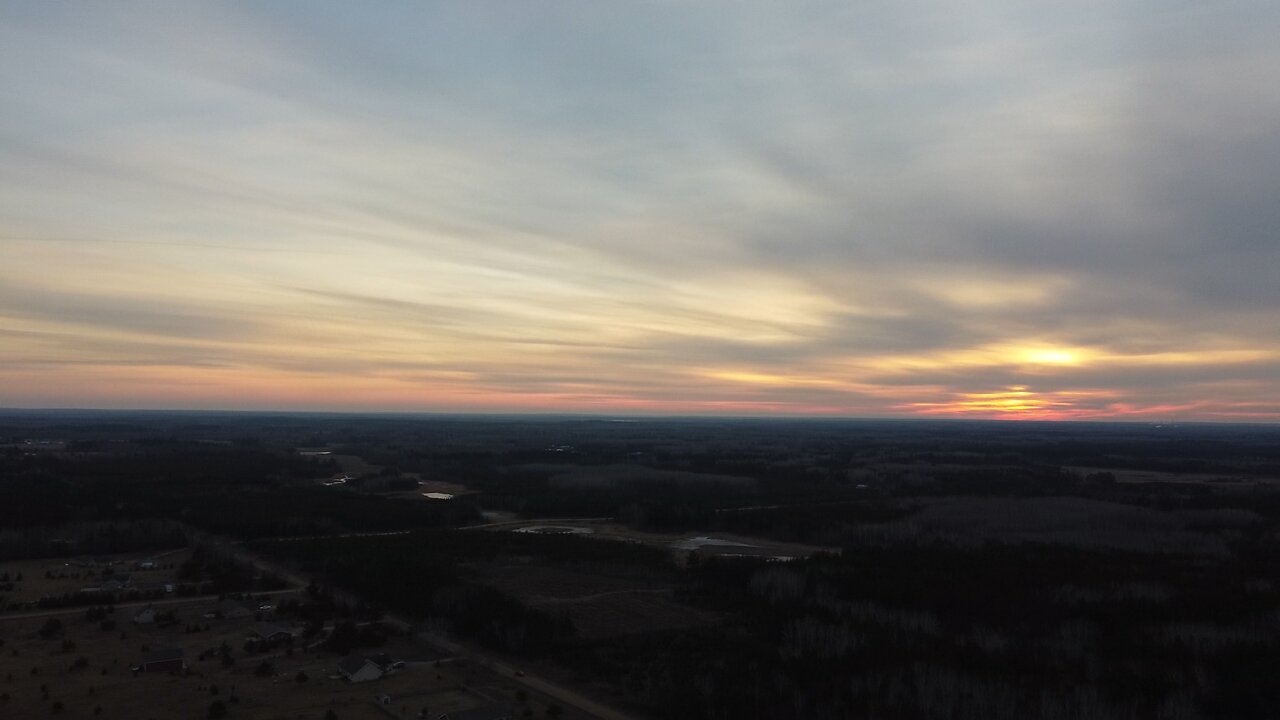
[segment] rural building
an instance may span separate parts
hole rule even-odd
[[[228,619],[240,619],[254,616],[254,610],[246,604],[240,601],[230,599],[226,599],[219,602],[215,610],[217,616]]]
[[[350,682],[365,682],[380,679],[384,673],[381,667],[368,658],[362,657],[347,657],[338,662],[338,672]]]
[[[510,708],[502,706],[485,706],[466,710],[451,712],[439,715],[437,720],[510,720],[514,719],[514,713]]]
[[[116,592],[121,590],[130,586],[131,582],[130,577],[126,574],[115,574],[106,579],[100,586],[100,591],[111,592]]]
[[[134,624],[151,624],[155,623],[157,613],[155,609],[149,605],[134,613],[133,620]]]
[[[149,673],[156,672],[178,672],[185,669],[184,651],[180,648],[165,648],[155,650],[146,657],[141,666],[142,670]]]
[[[251,627],[249,633],[250,640],[255,640],[259,642],[270,644],[292,640],[294,634],[289,630],[273,623],[258,622]]]
[[[404,667],[404,662],[394,659],[386,653],[383,653],[366,658],[378,666],[384,675],[390,674]]]

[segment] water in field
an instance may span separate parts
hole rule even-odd
[[[699,536],[673,542],[672,547],[676,549],[687,550],[695,550],[701,547],[710,545],[717,546],[756,547],[746,543],[705,536]]]
[[[571,526],[552,526],[544,525],[542,526],[533,526],[520,528],[514,531],[518,533],[549,534],[591,534],[594,532],[592,528]]]

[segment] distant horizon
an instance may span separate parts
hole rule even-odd
[[[164,408],[18,407],[0,406],[0,417],[9,414],[80,414],[227,415],[352,417],[491,419],[507,418],[520,419],[580,419],[628,422],[645,420],[812,421],[884,422],[1002,424],[1083,424],[1153,426],[1236,425],[1280,428],[1280,422],[1259,420],[1157,420],[1108,418],[1038,419],[1015,417],[947,417],[903,415],[890,416],[813,415],[791,414],[752,415],[706,414],[639,414],[592,412],[515,411],[381,410],[335,410],[199,408]]]

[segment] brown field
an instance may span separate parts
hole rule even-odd
[[[381,680],[353,685],[335,676],[336,656],[299,647],[291,653],[280,650],[258,655],[247,654],[242,647],[252,618],[236,620],[204,619],[216,602],[207,600],[166,606],[178,615],[179,624],[165,628],[133,625],[131,609],[120,609],[115,613],[116,629],[106,632],[79,612],[55,616],[64,624],[61,632],[45,640],[38,632],[49,616],[0,619],[0,717],[25,718],[53,716],[55,702],[62,703],[61,718],[205,718],[214,699],[228,702],[228,717],[256,720],[319,720],[332,708],[341,720],[412,718],[425,706],[435,715],[499,702],[528,707],[535,716],[545,716],[547,701],[532,694],[518,694],[515,685],[490,672],[463,661],[433,661],[431,650],[403,638],[392,638],[385,647],[366,652],[386,652],[407,662],[405,670]],[[183,647],[188,671],[184,674],[134,673],[130,670],[149,650],[161,647]],[[227,669],[214,654],[202,661],[200,653],[218,648],[224,641],[231,647],[236,663]],[[262,678],[254,672],[265,659],[274,666],[274,675]],[[392,704],[376,707],[375,696],[390,695]],[[210,629],[188,634],[184,627],[197,624]],[[296,680],[300,671],[308,677],[303,683]],[[564,718],[582,717],[566,711]],[[86,665],[76,667],[81,657]]]

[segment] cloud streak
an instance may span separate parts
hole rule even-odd
[[[1041,3],[994,2],[969,10],[927,1],[788,7],[765,3],[630,6],[388,3],[375,8],[300,2],[257,7],[197,3],[179,12],[128,2],[84,9],[37,4],[0,11],[0,405],[641,412],[1280,420],[1280,211],[1272,196],[1280,183],[1280,60],[1280,11],[1254,3]]]

